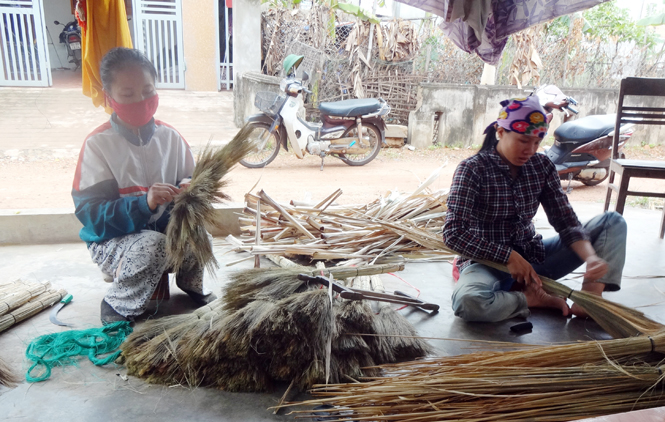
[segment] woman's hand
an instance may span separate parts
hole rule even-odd
[[[191,182],[191,178],[184,178],[179,184],[181,191],[186,189],[190,186]]]
[[[584,280],[591,280],[595,281],[600,279],[607,273],[608,267],[608,263],[594,254],[586,259],[586,272],[584,276]]]
[[[539,286],[542,286],[542,282],[535,271],[531,264],[527,261],[517,252],[513,250],[510,255],[507,265],[507,267],[513,279],[518,282],[528,285],[532,282]]]
[[[147,195],[147,201],[149,208],[153,211],[160,205],[171,202],[176,195],[180,193],[182,189],[167,183],[154,183],[150,188]]]

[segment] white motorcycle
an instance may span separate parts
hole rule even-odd
[[[321,171],[326,156],[333,156],[352,166],[362,166],[372,161],[378,154],[385,141],[386,125],[382,118],[390,112],[390,106],[382,99],[358,99],[320,103],[319,107],[322,123],[311,123],[304,120],[304,93],[312,93],[303,84],[309,80],[309,76],[305,71],[301,79],[295,78],[295,71],[304,58],[302,56],[289,55],[284,62],[285,72],[288,76],[280,82],[281,95],[271,92],[258,92],[255,98],[255,105],[262,113],[250,116],[247,123],[255,127],[251,136],[255,138],[258,146],[255,152],[248,154],[240,163],[247,168],[263,168],[276,158],[282,145],[288,152],[290,146],[297,157],[301,159],[307,154],[321,156]]]

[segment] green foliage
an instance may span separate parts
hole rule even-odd
[[[378,19],[370,13],[353,4],[341,2],[337,0],[312,0],[312,4],[318,4],[330,7],[332,9],[342,10],[346,13],[353,15],[364,21],[368,21],[375,24],[379,23]],[[262,0],[262,3],[268,3],[275,7],[280,7],[288,9],[293,9],[298,7],[302,0]],[[379,4],[382,8],[385,4],[385,0],[381,0]],[[334,20],[334,14],[333,16],[333,22]]]
[[[631,19],[628,9],[619,8],[614,1],[602,3],[581,13],[559,17],[546,24],[546,35],[551,39],[562,39],[568,36],[571,26],[576,19],[584,19],[583,33],[588,40],[598,40],[610,42],[633,42],[639,47],[654,45],[659,39],[654,33]]]

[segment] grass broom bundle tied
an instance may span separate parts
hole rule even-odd
[[[316,269],[303,267],[287,269],[256,269],[234,273],[221,299],[211,303],[206,311],[197,310],[194,316],[169,317],[165,322],[153,321],[144,328],[138,328],[123,346],[123,353],[130,374],[140,376],[148,381],[168,384],[179,383],[191,386],[210,386],[230,391],[264,391],[272,386],[273,381],[291,381],[296,388],[305,389],[328,378],[331,382],[378,376],[379,372],[369,346],[362,333],[374,334],[374,313],[365,301],[330,300],[329,291],[319,285],[304,283],[296,278],[301,273],[333,275],[340,278],[353,277],[370,280],[364,275],[403,270],[403,265],[390,264],[355,268]],[[413,328],[407,323],[409,330],[389,334],[413,335]]]
[[[16,309],[0,317],[0,333],[13,325],[35,315],[45,309],[51,306],[62,299],[67,293],[64,289],[57,290],[59,291],[49,290],[35,297],[28,302]]]
[[[214,271],[218,264],[213,254],[212,247],[207,237],[206,224],[215,226],[219,225],[216,218],[213,203],[231,199],[220,190],[228,183],[223,178],[245,155],[253,150],[256,145],[250,137],[252,130],[251,126],[245,125],[227,145],[220,149],[216,149],[208,145],[201,153],[193,173],[190,185],[180,194],[176,196],[166,232],[167,240],[167,250],[169,266],[176,274],[181,267],[185,254],[188,249],[193,252],[199,264],[210,271]]]
[[[311,393],[320,398],[300,403],[298,405],[333,404],[338,407],[327,412],[338,412],[340,408],[354,413],[346,416],[354,420],[486,421],[524,420],[535,421],[564,421],[662,405],[665,401],[662,391],[664,378],[662,362],[653,364],[633,360],[622,367],[612,362],[572,367],[454,367],[447,371],[433,375],[428,371],[397,374],[393,377],[361,384],[356,383],[316,387]],[[295,413],[311,413],[309,410]]]
[[[665,397],[662,393],[662,368],[647,365],[624,367],[618,367],[608,364],[596,367],[523,369],[507,368],[495,368],[489,376],[483,373],[455,374],[448,377],[431,377],[421,381],[396,378],[380,383],[376,382],[345,384],[342,392],[330,392],[335,386],[314,390],[313,394],[322,398],[301,403],[305,405],[322,404],[333,404],[338,407],[328,410],[316,410],[338,415],[340,410],[346,411],[346,420],[419,421],[453,421],[464,422],[520,420],[560,422],[663,405]],[[311,413],[310,410],[293,413]],[[335,393],[336,397],[325,397]],[[333,420],[333,416],[325,420]]]
[[[122,351],[121,358],[116,362],[125,364],[132,374],[141,374],[145,373],[144,367],[151,367],[153,358],[157,356],[156,360],[159,361],[165,347],[171,347],[175,341],[191,331],[198,322],[205,319],[208,314],[221,307],[222,302],[218,299],[200,308],[189,314],[168,316],[148,321],[138,327],[123,343],[120,348]]]
[[[10,311],[18,308],[40,294],[44,293],[50,286],[50,282],[36,283],[25,282],[21,280],[16,281],[0,287],[0,316],[4,315]]]
[[[303,282],[297,279],[297,275],[303,273],[314,276],[322,275],[327,278],[332,274],[337,279],[342,279],[364,275],[373,275],[404,270],[404,264],[385,264],[383,265],[371,265],[357,268],[347,267],[337,267],[314,270],[305,267],[295,268],[261,268],[238,271],[230,275],[231,280],[223,289],[224,309],[229,311],[240,309],[259,296],[264,299],[271,298],[279,300],[303,289]]]

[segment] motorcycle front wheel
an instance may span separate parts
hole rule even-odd
[[[381,133],[377,127],[371,124],[362,124],[362,135],[360,145],[353,145],[354,148],[359,147],[367,150],[367,152],[359,154],[339,154],[339,157],[342,161],[351,166],[362,166],[372,161],[378,154],[381,148],[382,140]],[[358,137],[358,128],[355,124],[347,129],[341,137]]]
[[[263,123],[249,123],[255,128],[250,132],[249,139],[257,143],[257,148],[245,156],[239,163],[248,168],[263,168],[273,161],[278,155],[280,147],[280,138],[277,131],[269,134],[270,125]]]

